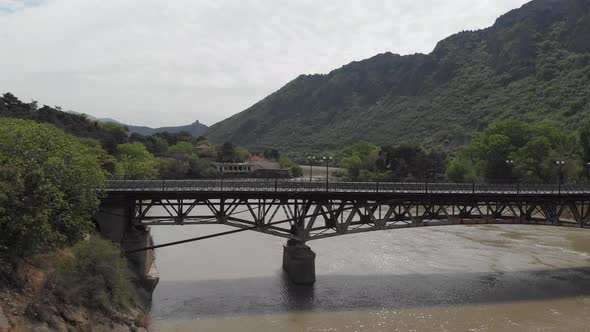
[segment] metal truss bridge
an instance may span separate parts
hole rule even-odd
[[[134,226],[223,224],[245,230],[252,230],[286,238],[298,243],[346,234],[402,228],[465,224],[534,224],[579,227],[590,227],[590,186],[581,184],[563,185],[533,185],[451,184],[443,183],[313,182],[257,179],[251,180],[108,180],[106,200],[124,202],[128,205],[129,221]]]

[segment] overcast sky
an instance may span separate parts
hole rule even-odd
[[[527,0],[205,0],[0,0],[0,92],[10,91],[25,101],[38,100],[39,104],[60,105],[65,109],[86,113],[99,117],[111,117],[130,124],[154,126],[183,125],[198,120],[209,125],[247,108],[301,74],[326,73],[355,60],[360,60],[387,51],[402,54],[431,52],[437,41],[461,30],[472,30],[490,26],[498,16],[527,2]]]

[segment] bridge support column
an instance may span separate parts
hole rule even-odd
[[[134,253],[126,254],[126,256],[130,265],[140,277],[141,286],[151,295],[159,281],[159,273],[156,266],[154,250],[148,250]],[[121,243],[122,250],[131,250],[154,245],[153,240],[151,236],[149,227],[143,226],[136,227],[131,226],[125,233]]]
[[[100,206],[99,211],[95,214],[94,218],[103,237],[109,240],[120,244],[125,233],[130,226],[133,212],[133,207],[131,202],[126,201],[124,197],[115,197],[103,200]]]
[[[133,224],[133,202],[124,199],[124,197],[112,197],[104,200],[94,218],[103,237],[115,243],[120,244],[123,251],[131,250],[146,247],[153,245],[153,241],[151,237],[149,227]],[[125,254],[131,268],[136,272],[142,287],[146,292],[148,301],[159,280],[159,276],[155,261],[154,250],[148,250],[130,254]]]
[[[221,224],[226,224],[228,221],[228,217],[225,215],[217,215],[216,218],[217,218],[217,222]]]
[[[315,258],[316,254],[311,250],[311,248],[303,243],[292,240],[288,240],[287,244],[284,246],[283,255],[283,269],[293,283],[307,285],[315,283]]]

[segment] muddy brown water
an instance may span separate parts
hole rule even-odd
[[[544,226],[483,225],[479,226],[451,226],[394,230],[350,235],[308,242],[317,255],[316,262],[317,283],[312,287],[294,286],[285,280],[281,267],[283,239],[252,232],[246,232],[180,246],[160,249],[156,254],[161,280],[154,294],[151,331],[441,331],[590,331],[590,230]],[[160,243],[227,230],[225,226],[160,226],[151,228],[155,241]]]

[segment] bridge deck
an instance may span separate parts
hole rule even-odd
[[[469,183],[416,183],[364,182],[312,182],[285,180],[264,179],[262,180],[113,180],[107,181],[107,193],[127,193],[131,192],[144,193],[185,193],[189,192],[228,193],[234,192],[245,193],[335,193],[365,194],[386,193],[415,195],[430,194],[445,194],[452,195],[456,194],[505,195],[539,195],[543,196],[566,195],[590,195],[590,184],[570,184],[566,185],[546,184],[491,184]]]

